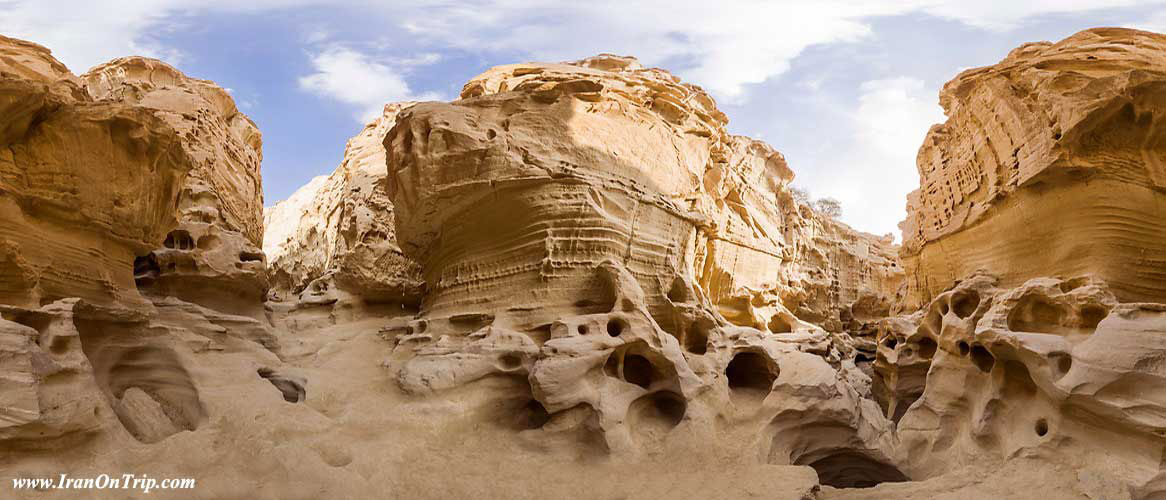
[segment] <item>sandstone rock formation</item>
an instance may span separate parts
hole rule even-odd
[[[1131,223],[1158,210],[1160,88],[1166,76],[1148,64],[1166,55],[1164,36],[1125,30],[1090,30],[1055,44],[1028,44],[996,67],[965,72],[944,90],[950,122],[934,129],[920,153],[923,188],[911,198],[903,257],[911,280],[905,288],[892,242],[852,230],[798,203],[787,188],[793,174],[781,155],[759,141],[725,133],[726,118],[703,90],[627,57],[603,55],[571,63],[497,67],[471,80],[454,103],[395,103],[350,141],[341,166],[260,216],[258,132],[221,91],[154,60],[119,58],[77,79],[38,45],[0,37],[0,320],[0,479],[131,473],[199,479],[195,490],[154,491],[161,498],[743,498],[1163,498],[1166,297],[1157,291],[1156,222]],[[1061,220],[1051,230],[990,232],[1062,206],[1082,207],[1095,224],[1088,236]],[[272,292],[263,315],[264,260],[239,259],[262,241],[271,255]],[[978,170],[1004,139],[1013,140],[1018,163]],[[950,205],[937,193],[977,172],[981,183]],[[1080,259],[1038,256],[1037,244],[1048,254],[1080,246]],[[13,492],[20,498],[57,498],[77,491]],[[236,290],[233,305],[213,300],[214,290]],[[1048,116],[1063,133],[1044,140]]]
[[[949,118],[945,124],[933,127],[918,155],[920,189],[909,196],[902,254],[908,276],[909,306],[919,307],[962,278],[980,269],[1001,277],[1003,286],[1015,286],[1033,277],[1092,274],[1106,281],[1118,298],[1128,301],[1161,300],[1166,290],[1166,178],[1166,143],[1159,110],[1166,106],[1166,39],[1157,34],[1127,29],[1107,28],[1084,31],[1057,43],[1029,43],[1014,50],[997,65],[965,71],[944,87],[940,100]]]
[[[331,305],[337,302],[355,302],[351,306],[382,303],[401,303],[417,305],[422,292],[420,270],[416,263],[404,256],[396,242],[393,206],[385,191],[386,168],[383,140],[401,110],[413,104],[407,102],[386,105],[382,116],[374,120],[348,142],[343,161],[331,175],[315,179],[287,199],[266,210],[264,216],[267,231],[263,246],[270,263],[274,296],[278,299],[297,299],[306,305]]]
[[[260,174],[262,136],[254,123],[237,109],[231,95],[212,82],[190,78],[161,61],[139,57],[129,57],[115,60],[92,69],[81,77],[89,94],[99,101],[130,104],[148,110],[175,130],[181,138],[181,146],[194,165],[182,188],[176,214],[179,226],[168,234],[161,247],[138,259],[134,269],[139,287],[155,294],[170,295],[232,313],[259,316],[268,285],[264,257],[260,248],[263,239],[262,192]]]
[[[78,297],[98,303],[138,306],[145,305],[134,286],[134,256],[148,252],[172,227],[177,196],[183,179],[194,164],[172,127],[145,108],[123,103],[95,102],[80,84],[80,80],[49,55],[49,50],[31,43],[0,37],[0,111],[3,122],[0,128],[0,303],[36,307],[69,297]]]

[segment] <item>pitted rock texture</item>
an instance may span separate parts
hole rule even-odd
[[[41,46],[0,36],[0,116],[0,304],[34,307],[68,297],[79,297],[96,302],[145,305],[134,285],[133,266],[135,255],[148,253],[174,227],[174,212],[182,182],[193,163],[174,129],[146,108],[128,103],[95,102],[72,74]]]
[[[603,311],[609,299],[595,294],[595,268],[609,258],[626,267],[644,289],[650,310],[666,308],[668,290],[690,288],[734,324],[766,329],[777,310],[785,308],[826,323],[837,331],[840,310],[866,293],[894,296],[901,278],[890,242],[861,234],[798,205],[785,187],[794,176],[783,157],[762,142],[726,133],[726,119],[706,92],[659,69],[644,69],[632,58],[605,55],[568,64],[523,64],[497,67],[471,80],[454,103],[421,103],[403,111],[385,140],[389,171],[389,192],[396,208],[398,239],[406,254],[422,265],[427,291],[423,307],[430,316],[508,309],[529,325],[543,324],[568,311]]]
[[[161,61],[139,57],[119,58],[94,68],[81,77],[89,94],[100,101],[129,104],[149,110],[179,133],[182,148],[195,164],[183,185],[176,213],[179,226],[165,237],[164,244],[135,263],[136,279],[140,288],[156,294],[175,296],[225,311],[256,316],[262,313],[262,303],[268,287],[266,266],[261,248],[263,233],[261,176],[262,144],[261,134],[253,122],[238,110],[230,94],[212,82],[191,78]]]
[[[1008,287],[1038,276],[1093,274],[1107,282],[1116,296],[1127,301],[1164,300],[1166,292],[1166,204],[1166,137],[1162,121],[1166,108],[1166,35],[1126,29],[1103,28],[1084,31],[1057,43],[1029,43],[1014,50],[997,65],[965,71],[945,86],[939,99],[949,117],[947,123],[932,128],[918,154],[920,188],[909,196],[902,254],[908,277],[908,307],[919,307],[963,277],[978,271],[992,272]]]
[[[386,175],[384,137],[394,124],[398,112],[416,103],[404,102],[386,105],[382,116],[374,120],[348,142],[342,163],[330,176],[317,178],[285,200],[264,211],[266,230],[264,248],[270,263],[273,299],[300,300],[305,304],[333,304],[337,301],[418,303],[422,292],[420,267],[404,255],[397,245],[393,206],[385,190]]]
[[[1166,303],[1120,303],[1104,282],[1087,277],[1068,279],[1036,278],[1014,289],[999,288],[997,278],[977,274],[937,297],[920,315],[891,320],[880,336],[878,371],[888,388],[880,397],[898,421],[896,464],[916,479],[953,472],[972,462],[991,463],[1025,457],[1077,471],[1079,491],[1091,498],[1106,497],[1106,491],[1125,491],[1121,498],[1155,498],[1166,492],[1159,461],[1165,449],[1162,391],[1164,379],[1159,361],[1166,355],[1160,336],[1166,329]]]
[[[420,264],[427,288],[419,315],[390,323],[382,333],[395,347],[387,364],[406,394],[434,399],[471,390],[479,397],[507,401],[500,417],[530,446],[584,460],[637,460],[687,451],[716,462],[811,466],[825,483],[847,488],[908,479],[891,462],[893,425],[874,401],[871,378],[856,366],[850,338],[802,320],[792,309],[841,323],[842,302],[865,295],[894,295],[898,276],[890,244],[824,219],[793,200],[786,186],[793,176],[782,156],[763,143],[725,133],[726,120],[705,92],[659,69],[644,69],[632,58],[601,56],[569,64],[531,64],[497,67],[470,81],[454,103],[419,103],[401,112],[385,139],[389,172],[388,191],[396,208],[397,238],[406,255]],[[511,381],[503,392],[490,384],[500,379]]]

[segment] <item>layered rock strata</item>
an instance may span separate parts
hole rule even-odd
[[[401,112],[385,139],[389,176],[387,188],[396,210],[397,239],[406,255],[420,264],[427,289],[417,318],[393,323],[382,332],[396,346],[390,362],[405,393],[435,397],[499,378],[518,380],[518,394],[477,389],[479,396],[505,400],[528,441],[561,453],[563,445],[581,457],[641,457],[691,448],[732,460],[813,466],[826,483],[847,486],[907,479],[888,462],[890,425],[870,395],[871,379],[855,366],[850,342],[801,319],[789,309],[815,312],[838,323],[841,302],[865,294],[894,294],[896,272],[889,244],[822,218],[793,200],[786,186],[793,176],[783,158],[764,143],[725,133],[726,120],[706,93],[659,69],[643,69],[633,58],[601,56],[568,64],[531,64],[497,67],[470,81],[454,103],[419,103]]]
[[[339,302],[355,302],[355,306],[367,303],[402,303],[414,305],[420,301],[422,286],[419,266],[404,255],[397,245],[393,206],[385,190],[386,175],[384,137],[396,122],[397,113],[415,103],[404,102],[386,105],[382,114],[348,142],[342,163],[331,175],[315,179],[290,197],[265,211],[266,234],[264,244],[272,272],[273,298],[280,300],[298,300],[305,305],[325,305]]]
[[[126,57],[96,67],[81,77],[89,94],[99,101],[130,105],[149,111],[176,131],[182,148],[194,164],[182,187],[175,216],[180,224],[164,238],[163,245],[136,260],[135,271],[138,286],[152,294],[173,296],[232,313],[259,316],[268,286],[264,256],[260,248],[263,236],[261,176],[262,144],[261,134],[253,122],[238,110],[230,94],[212,82],[191,78],[161,61],[139,57]]]
[[[1004,286],[1015,286],[1033,277],[1092,274],[1106,281],[1117,298],[1128,301],[1164,300],[1166,292],[1166,194],[1166,134],[1162,122],[1166,101],[1166,36],[1116,27],[1084,31],[1057,43],[1029,43],[1014,50],[997,65],[965,71],[945,85],[939,99],[949,117],[946,123],[932,128],[918,154],[920,188],[909,196],[902,254],[908,277],[909,305],[918,308],[968,274],[984,270],[1000,277]]]
[[[98,303],[144,306],[134,282],[134,256],[149,252],[173,226],[176,206],[183,179],[195,165],[175,130],[147,108],[128,103],[94,101],[74,75],[52,57],[48,50],[32,43],[0,37],[0,188],[0,303],[34,308],[67,297],[78,297]]]

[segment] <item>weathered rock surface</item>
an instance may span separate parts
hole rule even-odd
[[[633,59],[602,55],[572,64],[528,64],[497,67],[470,81],[454,104],[422,103],[404,111],[384,144],[389,152],[390,192],[397,209],[398,237],[406,253],[423,265],[427,290],[425,306],[429,314],[498,310],[517,305],[531,311],[528,324],[550,321],[568,309],[543,307],[577,304],[576,310],[601,310],[609,298],[595,296],[595,268],[608,258],[627,268],[645,290],[648,309],[663,315],[669,290],[697,292],[734,324],[765,329],[777,310],[784,307],[825,322],[836,322],[840,310],[865,292],[894,296],[900,277],[889,241],[882,241],[823,218],[795,202],[786,187],[793,175],[782,156],[761,142],[726,133],[727,120],[704,91],[658,69],[644,69]]]
[[[34,307],[67,297],[80,297],[100,303],[144,304],[133,283],[134,254],[145,253],[173,226],[175,201],[184,176],[192,167],[192,160],[181,147],[179,137],[171,127],[144,108],[122,103],[105,103],[92,100],[76,78],[44,48],[28,42],[0,37],[0,172],[0,303]]]
[[[384,138],[400,111],[414,103],[405,102],[386,105],[382,116],[374,120],[348,142],[342,163],[331,175],[315,179],[285,200],[266,210],[264,214],[266,229],[264,248],[270,262],[274,299],[299,300],[306,305],[330,305],[340,301],[359,307],[365,303],[398,303],[415,304],[420,301],[422,286],[419,266],[405,256],[397,245],[393,206],[385,191],[386,176]]]
[[[1050,149],[1032,158],[1033,180],[1004,185],[974,218],[946,218],[932,194],[913,197],[908,228],[928,220],[950,230],[917,233],[903,250],[913,281],[905,290],[892,243],[856,232],[797,203],[786,188],[793,172],[765,143],[724,133],[725,118],[701,89],[627,58],[606,55],[566,64],[522,64],[495,68],[472,80],[454,103],[397,103],[350,141],[342,164],[265,215],[274,286],[266,317],[203,300],[207,285],[263,283],[259,273],[218,272],[219,251],[259,243],[257,187],[258,135],[221,92],[150,59],[121,59],[78,79],[36,45],[0,38],[0,162],[0,208],[21,217],[0,219],[0,477],[91,477],[122,472],[198,479],[196,490],[154,491],[161,498],[549,498],[1000,498],[1147,499],[1164,497],[1166,300],[1151,292],[1157,263],[1144,233],[1130,229],[1054,235],[1048,248],[1091,243],[1129,249],[1082,260],[1042,261],[1029,271],[997,263],[1037,258],[1013,238],[983,262],[959,236],[1001,219],[1044,210],[1045,205],[1094,206],[1071,191],[1100,184],[1132,193],[1128,208],[1137,213],[1140,188],[1158,197],[1161,189],[1129,172],[1149,171],[1157,155],[1155,69],[1125,70],[1166,53],[1152,34],[1094,29],[1060,43],[1028,45],[1010,56],[1020,70],[967,72],[944,92],[953,118],[932,133],[919,158],[933,159],[1023,130],[1036,134],[1015,144],[1036,149],[1044,112],[1066,127]],[[978,125],[968,96],[1002,105],[992,116],[1021,116],[1020,125]],[[1054,96],[1058,83],[1090,80],[1064,97],[1019,98],[1026,77],[1049,77],[1027,92]],[[132,281],[134,254],[192,267],[182,272],[151,268]],[[1122,122],[1126,107],[1084,97],[1112,91],[1132,102],[1133,122]],[[109,254],[96,268],[60,273],[55,266]],[[19,498],[75,498],[72,491],[16,492]],[[91,140],[118,161],[90,165]],[[113,165],[152,179],[123,179],[101,169]],[[925,194],[948,181],[925,173]],[[71,208],[41,208],[57,196]],[[1082,180],[1058,171],[1094,170]],[[1152,257],[1129,261],[1135,248]],[[199,245],[211,235],[227,243]]]
[[[139,57],[126,57],[98,66],[81,77],[89,94],[99,101],[130,104],[148,110],[175,130],[181,138],[181,146],[194,165],[182,187],[176,214],[179,226],[169,233],[161,246],[135,262],[135,273],[139,288],[154,294],[174,296],[221,310],[255,316],[262,314],[262,303],[268,287],[266,266],[260,246],[263,238],[262,197],[260,170],[262,141],[260,132],[253,122],[239,111],[228,92],[208,81],[191,78],[161,61]]]
[[[972,272],[982,269],[1000,277],[1002,286],[1015,286],[1033,277],[1093,275],[1107,282],[1116,297],[1127,301],[1166,300],[1166,181],[1166,137],[1162,123],[1166,101],[1166,35],[1116,28],[1086,30],[1058,43],[1029,43],[1014,50],[997,65],[965,71],[944,87],[940,100],[949,118],[945,124],[933,127],[918,155],[920,189],[909,196],[902,254],[908,276],[909,306],[919,307]]]
[[[389,173],[388,190],[396,210],[397,238],[405,254],[420,264],[427,289],[418,318],[393,322],[383,332],[396,346],[388,365],[406,394],[431,397],[473,389],[478,396],[507,402],[502,415],[530,446],[587,460],[633,460],[684,453],[715,463],[810,465],[826,485],[853,486],[906,479],[889,461],[891,426],[870,394],[871,379],[855,365],[849,341],[797,317],[812,313],[839,326],[843,302],[867,294],[894,296],[898,276],[890,244],[818,216],[794,200],[785,185],[794,177],[782,157],[763,143],[725,133],[726,120],[706,93],[659,69],[642,69],[633,58],[601,56],[569,64],[529,64],[498,67],[470,81],[454,103],[419,103],[401,112],[385,139]],[[488,384],[498,377],[513,380],[504,393]]]

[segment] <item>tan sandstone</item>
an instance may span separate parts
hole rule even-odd
[[[944,86],[940,99],[949,121],[932,128],[918,154],[920,188],[909,196],[902,254],[907,274],[909,306],[920,307],[960,279],[979,270],[999,276],[1003,285],[1014,286],[1034,277],[1094,275],[1106,281],[1116,296],[1126,301],[1161,300],[1166,291],[1166,143],[1160,110],[1166,107],[1166,36],[1116,27],[1083,31],[1058,43],[1028,43],[1014,50],[998,65],[968,70]]]

